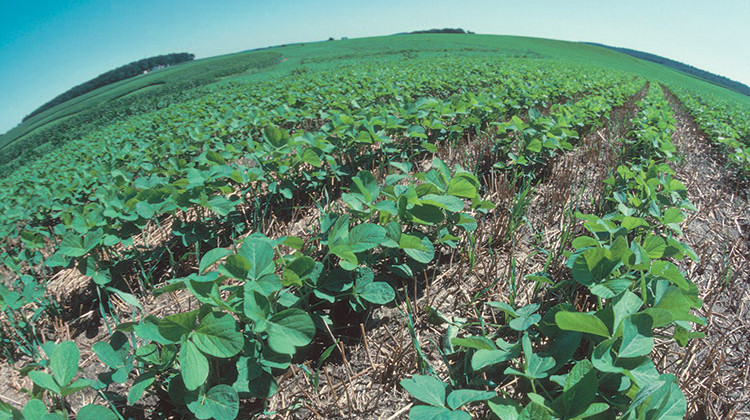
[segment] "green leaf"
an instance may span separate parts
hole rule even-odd
[[[88,379],[79,379],[61,388],[60,395],[65,396],[70,395],[81,390],[86,389],[92,386],[93,381]],[[121,381],[125,383],[127,373],[130,373],[126,371],[125,378]],[[122,368],[119,370],[124,371],[126,368]]]
[[[65,255],[71,257],[80,257],[85,255],[100,243],[103,237],[103,229],[98,229],[88,233],[83,237],[73,234],[69,234],[64,237],[63,238],[60,244],[60,251]]]
[[[624,319],[622,326],[622,331],[623,335],[622,342],[619,349],[618,356],[624,358],[643,356],[650,354],[654,344],[652,329],[652,319],[649,315],[643,314],[634,314]]]
[[[541,151],[542,147],[542,142],[538,139],[535,138],[526,144],[526,149],[531,152],[534,153],[538,153]]]
[[[40,400],[35,398],[27,402],[23,409],[23,416],[24,420],[42,420],[44,416],[48,414],[47,408],[44,403]]]
[[[448,384],[445,383],[434,377],[425,375],[414,375],[410,378],[404,379],[400,381],[400,385],[415,398],[423,402],[436,407],[445,407],[445,403]]]
[[[199,419],[206,419],[213,418],[217,420],[232,420],[236,418],[239,412],[239,398],[236,390],[231,386],[224,384],[220,384],[211,388],[205,395],[201,395],[195,400],[188,403],[188,407],[195,415]]]
[[[447,408],[441,407],[435,407],[422,405],[418,405],[411,408],[409,412],[409,420],[471,420],[471,415],[464,411],[453,411]]]
[[[654,275],[668,280],[683,290],[689,290],[690,286],[681,271],[671,262],[660,260],[658,260],[653,262],[650,272]]]
[[[223,248],[216,248],[209,251],[201,258],[199,268],[199,274],[203,274],[206,269],[207,269],[221,259],[227,256],[231,253],[231,250]]]
[[[495,350],[496,348],[493,342],[489,339],[483,336],[468,336],[470,337],[456,338],[452,338],[451,341],[452,345],[456,346],[460,346],[468,348],[478,349]]]
[[[320,157],[314,150],[310,148],[306,148],[303,152],[301,156],[302,161],[311,165],[315,167],[319,167],[322,166],[322,161]]]
[[[373,174],[368,171],[359,171],[357,175],[352,178],[352,191],[360,194],[365,198],[365,202],[369,204],[373,203],[380,193],[380,189],[377,181]]]
[[[415,205],[413,208],[406,210],[410,221],[420,224],[427,225],[432,225],[441,223],[445,218],[443,211],[439,207],[429,204]]]
[[[47,373],[39,371],[32,371],[27,374],[33,383],[40,387],[51,391],[56,394],[61,394],[61,390],[60,387],[52,376]]]
[[[584,359],[576,363],[567,376],[565,382],[562,395],[555,400],[554,404],[560,407],[561,413],[565,413],[566,417],[573,418],[580,414],[584,413],[593,400],[598,389],[598,385],[597,376],[592,364],[589,360]]]
[[[447,400],[448,407],[454,410],[465,405],[474,402],[488,400],[498,395],[497,393],[490,391],[486,391],[466,389],[460,389],[452,392],[448,395]]]
[[[364,223],[354,227],[349,233],[349,245],[353,253],[358,253],[375,248],[385,239],[386,231],[384,227],[369,223]]]
[[[155,372],[147,372],[137,377],[128,392],[127,400],[127,404],[131,406],[135,404],[142,396],[146,389],[152,385],[155,380]]]
[[[643,244],[643,248],[648,252],[648,257],[654,259],[661,258],[664,254],[667,247],[666,242],[662,238],[655,235],[650,235],[645,238]]]
[[[487,366],[493,365],[511,360],[519,356],[520,354],[520,346],[515,346],[508,350],[493,350],[481,349],[476,351],[473,355],[471,361],[472,370],[479,370]]]
[[[141,217],[145,219],[151,219],[155,213],[155,209],[152,205],[147,202],[143,201],[139,201],[135,206],[137,214]]]
[[[575,331],[601,336],[606,338],[610,337],[609,330],[602,320],[593,315],[575,312],[562,311],[555,313],[555,322],[561,330]]]
[[[252,268],[251,264],[246,258],[238,254],[228,255],[223,266],[226,271],[219,271],[223,274],[226,274],[241,280],[247,279],[249,273]]]
[[[167,316],[158,323],[158,330],[159,334],[170,341],[177,342],[182,340],[183,335],[187,334],[194,329],[197,315],[197,310],[176,314]]]
[[[80,357],[80,353],[76,345],[73,341],[65,341],[55,346],[50,357],[50,368],[54,378],[59,385],[63,386],[69,383],[77,373],[78,369],[78,362]]]
[[[109,409],[100,405],[90,404],[81,408],[78,413],[76,419],[79,420],[118,420],[118,417]]]
[[[292,355],[296,353],[296,347],[301,347],[310,343],[315,334],[315,325],[312,319],[308,313],[300,309],[294,308],[290,308],[273,315],[268,321],[268,344],[275,352]]]
[[[527,405],[521,412],[519,415],[518,420],[545,420],[552,419],[548,411],[544,407],[532,402]]]
[[[256,237],[250,236],[244,241],[238,253],[248,261],[251,267],[249,271],[249,279],[256,280],[267,274],[273,272],[274,267],[273,260],[274,251],[269,241]]]
[[[134,307],[142,310],[142,306],[140,304],[138,300],[133,294],[125,292],[115,288],[111,287],[105,287],[106,291],[113,293],[120,297],[124,302]]]
[[[211,312],[204,317],[192,335],[192,339],[198,349],[205,353],[216,357],[225,358],[231,357],[240,352],[244,345],[244,339],[242,333],[238,330],[234,319],[229,313],[223,313]]]
[[[395,297],[395,292],[389,284],[384,282],[374,282],[366,285],[363,290],[359,295],[361,298],[372,303],[380,305],[384,305],[392,301]]]
[[[488,405],[492,412],[502,420],[517,420],[521,409],[516,401],[498,396],[488,400]]]
[[[430,262],[434,259],[434,247],[431,241],[426,237],[420,238],[416,236],[406,234],[402,234],[400,238],[399,245],[409,257],[420,263],[426,264]]]
[[[616,333],[619,331],[621,322],[628,316],[634,314],[640,309],[643,303],[639,296],[627,290],[626,292],[616,298],[613,303],[612,308],[614,318],[613,321],[613,328]]]
[[[194,390],[203,385],[208,377],[209,369],[208,360],[191,340],[186,340],[182,345],[179,355],[180,370],[182,374],[182,378],[185,386],[188,390]]]
[[[474,184],[462,177],[453,177],[449,183],[447,188],[446,195],[452,195],[457,197],[461,197],[471,199],[477,197],[477,190]]]
[[[442,195],[428,194],[420,198],[422,203],[434,205],[449,211],[455,213],[462,211],[466,204],[459,198],[455,196],[447,195]]]

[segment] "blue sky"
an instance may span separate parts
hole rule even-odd
[[[63,91],[118,66],[145,57],[173,52],[193,52],[198,58],[285,43],[324,40],[330,36],[355,38],[437,27],[460,27],[480,33],[530,36],[577,41],[590,41],[637,49],[661,55],[750,84],[750,0],[634,0],[624,1],[566,0],[514,0],[350,1],[250,0],[140,0],[40,1],[4,0],[0,5],[0,134],[17,125],[22,117]]]

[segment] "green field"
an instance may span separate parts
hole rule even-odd
[[[424,34],[294,44],[198,60],[146,74],[99,89],[37,115],[0,137],[0,349],[1,374],[14,378],[0,387],[0,417],[155,418],[502,418],[680,419],[739,415],[750,403],[741,379],[748,362],[744,336],[750,325],[737,301],[746,294],[750,221],[747,188],[750,166],[750,98],[660,66],[596,46],[552,40],[490,35]],[[727,385],[719,390],[701,385],[713,379]],[[726,348],[726,356],[718,357],[712,348]]]

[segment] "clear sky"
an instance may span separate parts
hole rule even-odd
[[[305,42],[344,36],[353,38],[440,27],[459,27],[479,33],[531,36],[576,41],[590,41],[656,53],[750,85],[750,0],[452,0],[393,1],[327,0],[308,1],[294,0],[78,0],[0,0],[0,134],[14,127],[26,114],[66,90],[113,68],[144,57],[174,52],[192,52],[199,58],[284,43]]]

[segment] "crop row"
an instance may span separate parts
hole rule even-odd
[[[604,216],[577,214],[588,233],[572,240],[573,252],[568,252],[567,263],[571,278],[551,279],[556,297],[554,301],[515,307],[499,300],[482,303],[499,314],[481,322],[482,329],[451,322],[446,331],[449,338],[441,351],[454,362],[447,383],[433,376],[417,375],[400,383],[423,404],[411,408],[410,419],[471,417],[458,407],[471,402],[486,401],[491,411],[501,419],[535,418],[684,418],[687,404],[673,375],[659,373],[650,357],[656,338],[672,339],[684,347],[689,339],[702,335],[691,330],[691,323],[706,325],[704,320],[691,314],[691,310],[701,307],[697,287],[680,271],[675,262],[685,258],[697,259],[695,253],[678,239],[686,210],[693,208],[686,198],[687,192],[667,163],[673,159],[674,147],[671,142],[674,122],[670,107],[658,88],[652,87],[640,106],[633,130],[624,141],[623,162],[607,181],[607,203]],[[513,380],[520,394],[486,392],[507,384]],[[583,308],[574,306],[573,302],[590,302]],[[531,278],[536,280],[550,277],[542,273]]]
[[[385,94],[348,100],[311,89],[295,90],[295,97],[282,90],[287,105],[275,108],[270,118],[254,107],[237,117],[238,105],[221,113],[190,105],[199,115],[183,115],[180,107],[161,112],[139,130],[137,121],[125,129],[132,136],[114,137],[116,143],[82,143],[75,146],[99,149],[86,164],[65,169],[48,194],[68,181],[67,193],[28,212],[37,216],[36,230],[28,223],[20,236],[26,251],[46,246],[48,237],[62,238],[46,266],[75,266],[94,281],[103,296],[112,292],[137,308],[138,299],[118,287],[118,263],[129,257],[140,263],[147,259],[131,237],[167,215],[174,216],[173,234],[195,255],[198,272],[159,285],[158,293],[188,288],[202,308],[158,319],[143,313],[139,320],[120,324],[110,341],[96,344],[94,350],[112,373],[84,384],[101,390],[102,396],[113,383],[125,383],[136,372],[126,403],[132,406],[147,390],[188,409],[200,418],[234,418],[240,398],[266,397],[275,391],[274,374],[288,367],[294,354],[330,325],[329,308],[342,302],[358,312],[373,304],[388,304],[397,296],[388,279],[399,276],[412,277],[435,259],[435,247],[467,246],[478,218],[494,206],[481,199],[478,168],[450,167],[437,158],[423,171],[423,160],[445,143],[462,139],[467,132],[496,132],[493,171],[524,173],[530,177],[554,154],[574,147],[580,129],[594,125],[639,88],[640,82],[623,75],[617,80],[601,74],[586,83],[551,83],[553,79],[566,80],[568,75],[555,69],[554,79],[536,68],[530,79],[508,77],[498,91],[457,92],[450,96],[414,99],[384,83]],[[334,206],[321,206],[318,227],[303,237],[268,237],[255,233],[227,247],[201,249],[200,244],[212,243],[211,227],[230,225],[232,239],[260,230],[263,217],[238,219],[239,206],[272,212],[280,205],[329,190],[347,190]],[[68,367],[78,363],[77,354],[69,344],[47,345],[31,376],[38,398],[45,392],[62,397],[78,389],[52,360],[65,359]],[[30,295],[24,290],[4,290],[5,313],[21,315]],[[546,116],[532,108],[587,92],[585,99],[552,106]],[[298,82],[297,89],[316,83],[325,91],[339,75]],[[380,90],[349,82],[346,90],[357,96]],[[487,66],[462,68],[475,78]],[[25,214],[5,225],[36,219]],[[531,108],[525,120],[514,114]],[[411,75],[416,79],[426,77],[423,69]],[[19,285],[35,279],[22,275]],[[446,88],[433,80],[433,90]],[[59,222],[48,229],[50,217]],[[426,91],[418,81],[416,93]],[[108,181],[118,188],[106,189]],[[193,208],[198,217],[188,217]]]
[[[750,175],[750,109],[737,106],[737,103],[718,97],[704,94],[700,95],[685,89],[674,89],[675,93],[703,132],[722,149],[723,153],[727,155],[728,165],[742,176]]]

